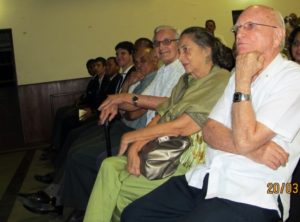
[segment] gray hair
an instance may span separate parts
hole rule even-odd
[[[161,25],[159,26],[154,29],[154,36],[159,32],[163,30],[172,30],[170,31],[174,32],[176,40],[177,39],[179,39],[180,35],[180,34],[179,30],[171,26],[165,25]]]

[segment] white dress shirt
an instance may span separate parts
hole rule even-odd
[[[175,61],[168,65],[164,65],[158,70],[156,75],[155,77],[149,86],[143,91],[142,95],[147,95],[165,97],[169,97],[171,94],[173,88],[177,83],[179,79],[185,72],[185,71],[181,63],[177,58]],[[155,115],[155,111],[153,110],[148,110],[147,113],[147,125]]]

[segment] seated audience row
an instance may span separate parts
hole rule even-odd
[[[154,50],[147,39],[141,37],[134,45],[127,41],[119,43],[116,47],[116,59],[121,73],[106,79],[112,83],[114,76],[120,76],[112,93],[100,93],[105,98],[91,110],[98,108],[97,117],[66,133],[55,162],[56,169],[54,182],[43,191],[19,195],[22,203],[29,210],[39,213],[62,213],[63,207],[70,207],[75,210],[69,221],[82,221],[84,214],[86,222],[99,221],[192,221],[272,221],[287,220],[289,213],[289,192],[277,193],[274,184],[288,184],[299,159],[300,100],[298,86],[300,82],[300,66],[281,57],[280,50],[285,38],[285,26],[281,14],[270,7],[259,5],[246,8],[232,29],[235,35],[236,64],[231,76],[227,70],[231,70],[234,65],[233,52],[219,41],[211,31],[206,30],[213,20],[208,20],[206,28],[196,27],[187,28],[179,35],[176,29],[170,26],[159,26],[154,31],[153,44]],[[166,138],[166,136],[188,136],[191,144],[178,160],[180,164],[174,174],[163,179],[151,180],[142,175],[140,154],[145,145],[158,138]],[[291,58],[299,63],[299,32],[296,28],[289,38]],[[112,153],[120,156],[107,158],[105,128],[107,121],[110,129]],[[98,84],[103,85],[104,74],[98,76]],[[163,63],[158,70],[158,59]]]
[[[140,174],[140,161],[138,155],[144,144],[158,137],[173,135],[178,136],[190,136],[193,144],[199,143],[202,139],[197,135],[201,129],[211,109],[223,92],[229,78],[229,72],[225,69],[219,68],[229,63],[233,63],[233,56],[228,57],[221,42],[209,33],[204,28],[196,27],[192,27],[183,31],[180,37],[178,46],[179,52],[179,59],[185,69],[185,73],[180,79],[173,89],[171,96],[156,108],[156,112],[158,113],[146,127],[123,135],[119,152],[122,156],[130,145],[126,156],[108,158],[104,161],[100,169],[89,204],[88,210],[85,217],[85,221],[119,221],[120,214],[125,206],[134,200],[149,192],[170,178],[158,180],[150,180]],[[183,175],[187,170],[185,166],[191,164],[183,162],[176,171],[175,175]],[[190,155],[193,160],[197,155],[202,156],[198,150],[191,148],[183,155]],[[109,104],[102,104],[102,111],[110,110]],[[196,163],[200,163],[203,161],[200,157]]]

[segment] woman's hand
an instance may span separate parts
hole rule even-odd
[[[124,154],[126,152],[129,145],[129,140],[130,136],[129,133],[125,133],[125,135],[124,133],[121,139],[120,145],[118,153],[119,156]]]
[[[133,143],[133,146],[129,148],[127,155],[127,171],[131,174],[137,176],[141,175],[140,174],[140,158],[138,154],[139,151],[137,151],[138,149]]]

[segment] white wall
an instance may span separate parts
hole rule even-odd
[[[0,0],[0,28],[12,28],[13,33],[18,85],[84,77],[87,76],[85,66],[87,59],[99,56],[107,57],[114,55],[114,47],[119,41],[128,40],[133,41],[141,36],[152,38],[152,31],[157,25],[166,24],[172,25],[182,29],[194,25],[203,26],[206,19],[211,18],[217,22],[217,33],[222,36],[228,45],[232,45],[233,37],[230,31],[232,24],[231,10],[244,9],[248,5],[257,3],[269,5],[281,11],[284,16],[293,11],[300,16],[300,1],[292,0],[262,0],[258,1],[242,0],[215,0],[209,1],[191,0]]]

